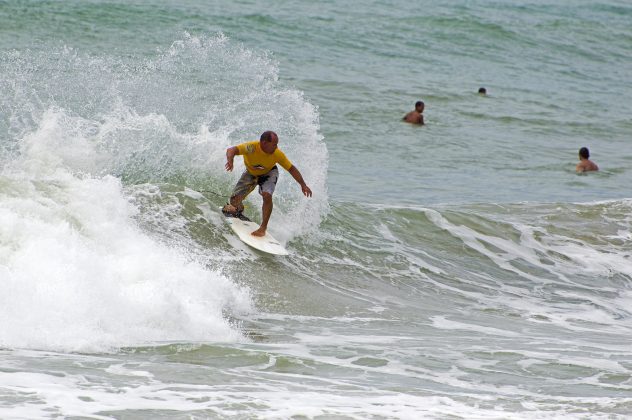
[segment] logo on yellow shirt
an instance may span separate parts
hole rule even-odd
[[[253,144],[247,144],[246,147],[246,152],[249,153],[249,154],[254,152],[255,150],[255,145]]]

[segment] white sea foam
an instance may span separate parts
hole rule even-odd
[[[437,211],[428,209],[426,213],[431,221],[461,240],[469,247],[488,257],[500,267],[507,270],[515,272],[521,276],[537,282],[547,282],[547,280],[520,269],[510,263],[515,260],[521,260],[548,273],[559,281],[573,283],[573,277],[579,274],[594,275],[608,275],[615,272],[630,276],[632,273],[627,254],[621,249],[614,249],[608,245],[598,246],[584,243],[578,238],[567,237],[562,235],[549,232],[547,226],[532,226],[510,218],[504,221],[511,225],[520,235],[520,240],[516,242],[501,236],[486,235],[464,225],[458,225],[451,223]],[[550,264],[543,264],[540,256],[552,254],[563,255],[566,259],[558,259],[550,257]],[[495,250],[489,249],[486,244],[494,245]],[[577,231],[577,236],[581,235],[583,231]],[[625,238],[625,233],[619,235]]]
[[[193,241],[168,240],[170,232],[188,236],[188,222],[178,201],[162,202],[157,213],[139,212],[137,197],[161,198],[160,188],[150,183],[185,173],[193,183],[211,177],[231,187],[238,174],[223,171],[226,146],[249,140],[265,128],[279,132],[283,149],[299,168],[314,192],[314,199],[305,199],[289,175],[279,183],[276,196],[277,204],[270,228],[283,242],[315,229],[328,206],[326,188],[327,150],[318,131],[318,113],[300,92],[278,86],[278,66],[267,56],[230,43],[225,36],[199,38],[187,35],[158,56],[132,68],[114,57],[86,57],[71,48],[63,50],[51,71],[63,74],[59,84],[47,84],[11,67],[17,77],[13,85],[17,103],[7,105],[24,118],[12,121],[18,153],[7,154],[0,184],[0,276],[2,286],[0,320],[6,327],[0,345],[11,347],[96,351],[149,342],[177,340],[243,340],[238,328],[228,322],[227,315],[252,311],[249,291],[201,263],[200,252],[192,252]],[[219,95],[202,109],[193,104],[200,93],[190,90],[165,76],[194,68],[207,75],[233,73],[240,76],[230,82],[206,87]],[[199,202],[204,217],[218,228],[226,228],[207,209],[202,195],[184,189],[183,195]],[[48,55],[16,56],[24,67],[50,61]],[[160,238],[142,231],[138,225],[158,222]],[[245,256],[257,256],[230,235],[225,238]],[[52,106],[32,98],[46,94],[64,99]],[[147,184],[125,188],[120,177]],[[258,214],[259,200],[254,193],[250,204]],[[244,114],[242,110],[264,108],[269,112]]]
[[[128,200],[119,179],[111,176],[98,177],[74,174],[67,168],[80,159],[83,165],[94,166],[94,150],[81,139],[62,129],[65,125],[56,111],[46,115],[39,130],[24,139],[22,157],[3,170],[0,206],[0,288],[0,321],[3,333],[0,345],[10,347],[91,351],[103,351],[121,346],[168,340],[234,341],[243,339],[240,333],[226,318],[224,311],[238,312],[251,311],[249,292],[188,257],[184,250],[169,247],[150,238],[138,228],[134,219],[138,211]],[[68,138],[76,140],[66,147],[61,140]],[[75,147],[85,151],[84,155],[74,152]]]
[[[599,408],[605,408],[622,403],[631,399],[591,398],[579,400],[571,398],[552,399],[545,401],[523,400],[523,411],[507,410],[498,402],[483,395],[431,395],[423,390],[409,393],[374,390],[340,382],[325,382],[302,385],[282,381],[290,376],[276,375],[273,382],[262,381],[255,387],[240,388],[227,385],[198,385],[174,382],[165,383],[147,378],[120,388],[105,383],[90,384],[83,375],[56,376],[39,373],[17,372],[0,375],[1,385],[21,396],[34,395],[22,403],[0,408],[0,414],[6,418],[44,418],[56,415],[67,417],[88,417],[111,418],[103,413],[137,413],[141,410],[158,410],[176,414],[216,417],[230,417],[256,409],[258,418],[331,417],[343,417],[353,419],[378,418],[393,418],[409,420],[458,416],[465,418],[570,419],[585,418],[589,409],[578,412],[573,408],[577,402]],[[331,387],[345,386],[345,392],[334,392]],[[591,418],[608,418],[598,415]]]
[[[503,330],[498,328],[487,327],[449,320],[442,316],[436,316],[431,318],[434,326],[439,329],[456,330],[461,330],[477,332],[487,335],[492,335],[510,337],[516,337],[521,335],[512,331]]]

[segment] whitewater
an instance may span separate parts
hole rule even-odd
[[[459,2],[410,10],[401,0],[363,6],[343,0],[315,4],[292,0],[278,5],[190,1],[157,3],[141,0],[125,4],[107,1],[25,4],[9,1],[0,4],[0,417],[10,419],[61,418],[128,419],[162,418],[413,419],[425,418],[624,419],[632,414],[632,234],[630,84],[625,70],[632,67],[631,8],[622,2],[518,3]],[[255,139],[266,129],[278,132],[282,149],[300,170],[314,194],[306,199],[290,175],[282,170],[269,229],[291,252],[286,258],[259,253],[239,241],[216,210],[226,202],[243,166],[238,158],[234,173],[224,171],[226,147]],[[576,175],[577,150],[586,145],[601,171]],[[424,128],[402,123],[400,119],[420,99],[426,103]],[[259,221],[261,198],[254,192],[246,202],[246,214]]]

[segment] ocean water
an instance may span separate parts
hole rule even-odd
[[[305,1],[36,1],[0,0],[0,419],[145,419],[622,419],[632,417],[632,5],[623,1],[466,1],[409,3],[399,0],[362,3],[345,0]],[[224,171],[225,149],[272,129],[280,135],[280,146],[300,170],[315,195],[307,200],[289,174],[281,173],[269,229],[291,251],[288,257],[274,257],[249,249],[234,236],[218,212],[243,168],[238,157],[235,173]],[[600,172],[576,175],[577,150],[588,146]],[[426,102],[426,126],[414,127],[400,121],[419,99]],[[260,217],[260,198],[253,193],[245,211],[257,221]]]

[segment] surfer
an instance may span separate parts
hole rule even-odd
[[[598,171],[599,169],[595,163],[589,159],[590,154],[588,148],[582,147],[579,151],[579,158],[580,162],[576,166],[576,172]]]
[[[425,105],[423,101],[417,101],[415,104],[415,109],[409,112],[403,117],[403,121],[414,124],[424,125],[424,120],[423,113]]]
[[[263,198],[262,211],[262,222],[259,228],[250,234],[260,237],[265,235],[268,223],[273,207],[272,195],[275,189],[279,173],[276,163],[288,171],[300,186],[303,193],[306,197],[312,197],[312,191],[306,184],[299,170],[291,163],[283,152],[278,147],[278,135],[272,131],[266,131],[260,136],[260,140],[243,143],[227,149],[226,154],[227,161],[225,167],[227,171],[232,171],[234,155],[242,155],[246,169],[235,186],[230,198],[230,203],[224,206],[223,212],[238,216],[244,209],[242,202],[254,189],[258,184],[260,194]]]

